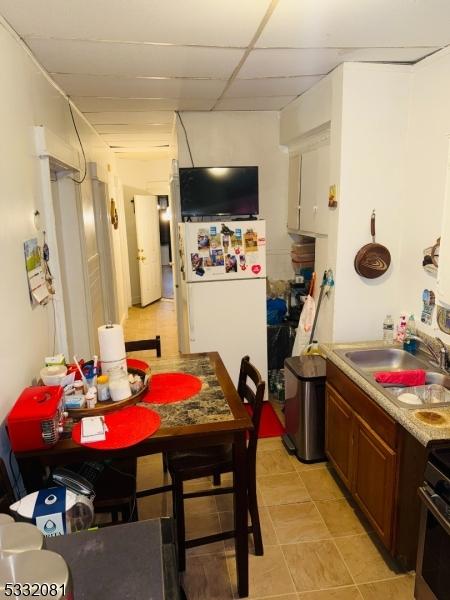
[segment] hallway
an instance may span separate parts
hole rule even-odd
[[[124,323],[124,332],[126,341],[131,341],[152,338],[159,334],[161,338],[161,347],[162,357],[172,357],[178,355],[178,345],[175,303],[173,299],[168,299],[164,298],[144,308],[137,306],[130,307],[128,319]]]

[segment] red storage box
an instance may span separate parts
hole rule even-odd
[[[62,386],[38,386],[24,389],[9,414],[7,420],[8,433],[13,451],[23,451],[49,448],[57,443],[62,432],[64,417],[64,399]]]

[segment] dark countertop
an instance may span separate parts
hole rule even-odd
[[[172,533],[172,519],[153,519],[45,539],[46,548],[62,555],[68,565],[72,575],[74,590],[74,600],[174,600],[179,598],[178,579]]]
[[[210,361],[207,356],[193,359],[189,358],[178,357],[163,359],[151,356],[151,351],[141,351],[128,354],[149,362],[152,374],[176,372],[188,373],[197,377],[202,381],[201,391],[196,395],[186,400],[169,404],[160,404],[138,403],[138,405],[153,410],[161,416],[161,427],[175,427],[184,425],[208,423],[233,419],[233,416]]]

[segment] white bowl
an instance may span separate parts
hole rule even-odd
[[[60,385],[67,373],[67,367],[63,365],[53,365],[43,368],[40,372],[40,376],[44,384],[48,386],[56,386]]]

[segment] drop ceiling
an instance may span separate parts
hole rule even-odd
[[[0,13],[25,42],[38,60],[113,149],[123,153],[165,152],[170,141],[173,111],[256,110],[281,110],[339,64],[345,61],[413,63],[450,43],[450,0],[63,0],[0,0]]]

